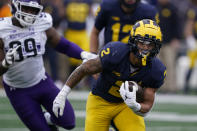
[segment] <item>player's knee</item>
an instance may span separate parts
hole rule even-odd
[[[58,122],[60,123],[56,123],[57,125],[67,130],[71,130],[71,129],[75,128],[76,125],[75,122],[71,122],[67,123],[63,122]]]
[[[75,128],[75,123],[65,126],[64,127],[65,129],[70,130],[74,128]]]

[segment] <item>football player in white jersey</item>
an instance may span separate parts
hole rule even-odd
[[[41,4],[40,0],[12,0],[11,4],[13,17],[0,18],[0,58],[1,62],[0,69],[0,75],[3,75],[3,84],[7,95],[14,109],[20,118],[27,127],[32,131],[51,131],[49,124],[54,124],[62,127],[66,129],[71,129],[75,127],[75,117],[73,109],[71,105],[68,100],[65,102],[66,106],[65,110],[62,117],[56,117],[52,111],[52,107],[53,101],[60,90],[56,87],[52,80],[45,71],[42,55],[45,53],[45,44],[50,43],[53,48],[59,52],[63,53],[71,57],[79,59],[90,59],[96,55],[84,51],[79,47],[73,43],[60,36],[52,26],[52,19],[50,15],[46,13],[42,12],[43,7]],[[49,112],[44,118],[43,110],[42,112],[41,105]]]

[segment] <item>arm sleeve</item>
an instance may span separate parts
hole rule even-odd
[[[68,55],[70,57],[76,58],[77,59],[81,59],[81,53],[83,50],[77,45],[67,40],[63,37],[62,36],[58,44],[55,48],[58,52]]]

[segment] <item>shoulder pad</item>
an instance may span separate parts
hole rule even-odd
[[[0,32],[0,38],[1,38],[5,35],[5,32],[9,30],[13,30],[11,22],[11,17],[3,17],[5,18],[0,18],[0,30],[1,34]],[[4,33],[2,33],[3,31]]]
[[[165,78],[166,67],[164,65],[158,58],[154,58],[152,61],[152,78],[156,81],[163,81]]]
[[[128,45],[121,42],[110,42],[104,46],[100,51],[99,56],[101,60],[103,65],[110,66],[110,65],[113,66],[117,64],[119,64],[120,61],[125,58],[125,57],[129,52],[129,47]]]
[[[53,22],[52,17],[49,13],[42,12],[40,16],[39,15],[39,19],[38,19],[36,24],[34,24],[40,28],[40,29],[45,30],[46,30],[52,27],[53,26]]]
[[[6,28],[5,24],[6,25],[7,25],[12,22],[8,22],[11,21],[11,17],[2,17],[4,18],[0,18],[0,26],[1,24],[0,29]]]

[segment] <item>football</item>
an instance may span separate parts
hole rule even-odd
[[[144,101],[144,90],[139,84],[138,87],[138,91],[136,91],[136,100],[139,104],[140,103]],[[129,91],[133,92],[131,91],[133,91],[133,87],[136,85],[131,81],[127,82],[129,83]],[[137,83],[136,82],[136,84],[137,84]]]

